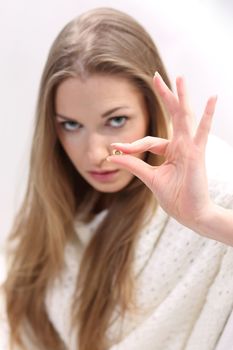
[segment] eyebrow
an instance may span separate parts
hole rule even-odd
[[[103,118],[119,110],[120,109],[129,109],[129,107],[127,106],[120,106],[113,108],[105,112],[100,116],[103,117]]]
[[[102,118],[104,118],[113,113],[121,109],[129,109],[129,107],[127,106],[120,106],[113,108],[107,111],[102,114],[101,115]],[[68,117],[60,114],[59,113],[55,113],[55,117],[60,117],[66,120],[77,122],[77,120]]]

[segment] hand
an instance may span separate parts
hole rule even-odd
[[[188,96],[183,78],[180,77],[176,79],[177,96],[168,88],[157,72],[153,80],[155,91],[160,97],[171,118],[173,129],[173,135],[171,140],[167,140],[149,136],[131,143],[131,144],[116,143],[112,144],[112,148],[122,151],[124,155],[111,155],[106,159],[121,166],[135,175],[143,181],[154,194],[162,208],[170,215],[183,224],[191,228],[195,226],[199,219],[206,211],[212,205],[209,197],[207,179],[205,167],[205,149],[217,99],[215,96],[208,99],[204,112],[198,127],[194,131],[193,124],[193,113],[189,105]],[[143,152],[147,151],[165,156],[165,162],[159,166],[151,166],[138,158],[134,157],[130,154]]]

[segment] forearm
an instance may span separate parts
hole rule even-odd
[[[213,203],[203,216],[199,218],[193,226],[194,230],[202,235],[229,245],[233,246],[233,210],[224,208],[214,204]]]

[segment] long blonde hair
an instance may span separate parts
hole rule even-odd
[[[115,305],[120,305],[123,315],[133,300],[134,282],[132,274],[132,264],[137,236],[146,214],[151,210],[152,194],[136,177],[122,190],[114,195],[99,193],[92,188],[82,179],[66,155],[56,135],[54,119],[54,98],[57,86],[67,77],[80,77],[85,78],[94,73],[120,76],[132,82],[144,96],[150,118],[148,134],[167,138],[167,123],[165,113],[152,88],[152,78],[155,71],[159,71],[168,85],[169,81],[158,52],[150,36],[134,19],[120,11],[108,8],[100,8],[86,12],[66,25],[54,42],[49,53],[42,77],[39,92],[27,190],[23,202],[14,222],[10,238],[16,242],[11,258],[11,264],[5,285],[6,303],[12,343],[26,348],[23,334],[30,338],[39,349],[58,350],[66,348],[47,316],[45,305],[45,298],[47,287],[61,271],[64,263],[64,250],[67,242],[75,236],[74,219],[80,211],[87,222],[100,208],[100,203],[108,204],[108,212],[85,251],[82,261],[73,302],[74,310],[72,317],[73,324],[79,334],[77,342],[77,350],[105,350],[109,346],[106,333]],[[146,154],[146,162],[155,165],[160,164],[161,160],[158,156]]]

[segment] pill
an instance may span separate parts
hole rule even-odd
[[[121,155],[124,153],[122,151],[118,150],[113,150],[113,155]]]

